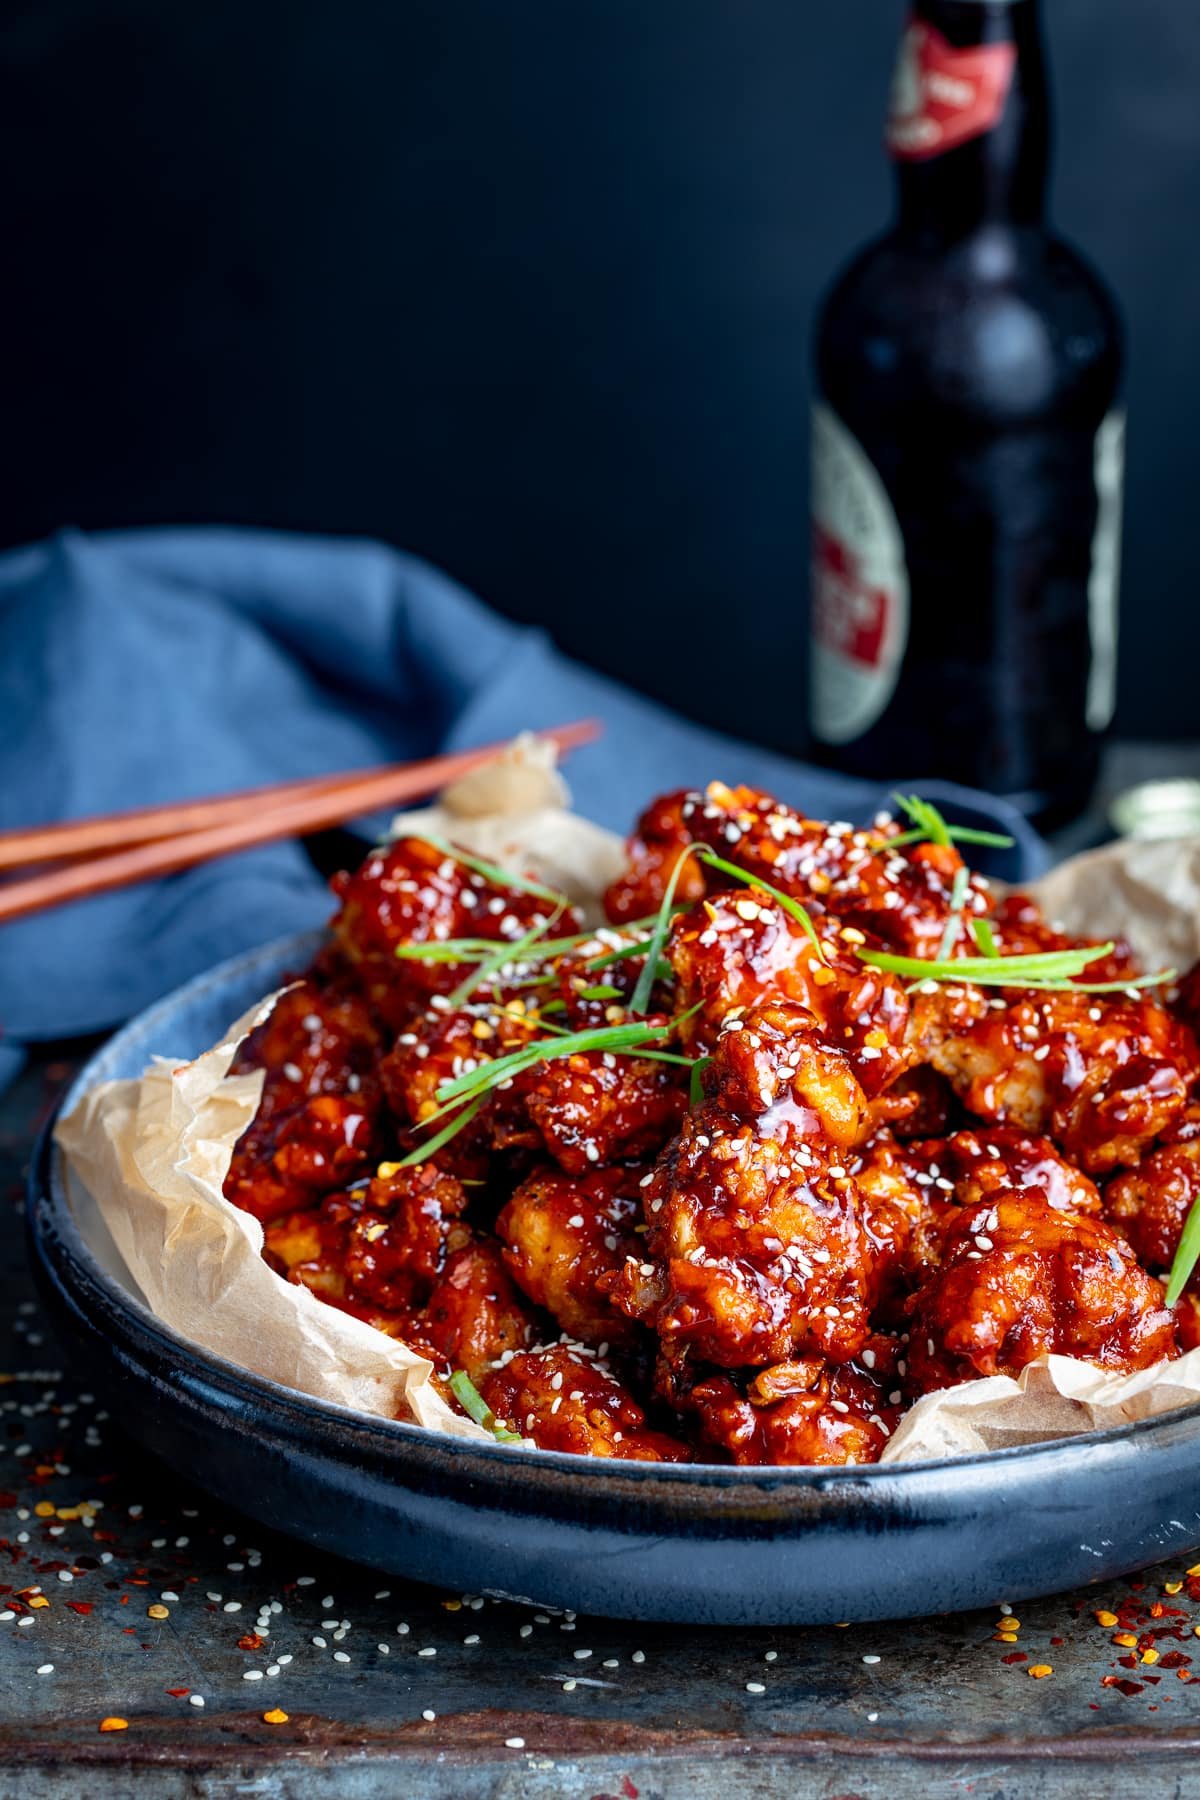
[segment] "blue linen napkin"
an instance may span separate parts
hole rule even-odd
[[[653,793],[718,778],[762,787],[817,817],[864,819],[886,802],[886,789],[829,773],[694,725],[558,654],[544,633],[503,620],[430,565],[376,543],[205,527],[84,535],[72,531],[0,557],[0,829],[188,797],[471,746],[591,714],[605,721],[604,738],[571,756],[567,773],[578,810],[624,833]],[[219,959],[328,917],[330,899],[300,844],[288,843],[246,853],[164,879],[0,927],[0,1083],[19,1068],[22,1044],[108,1028]],[[1027,878],[1044,866],[1046,849],[1031,828],[1001,800],[896,772],[955,819],[1007,830],[1018,842],[994,867],[1009,878]]]

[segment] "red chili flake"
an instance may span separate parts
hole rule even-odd
[[[1143,1679],[1146,1683],[1156,1685],[1161,1681],[1161,1677],[1156,1674],[1147,1674],[1143,1675]]]
[[[1153,1618],[1158,1618],[1164,1616],[1165,1609],[1162,1602],[1156,1601],[1149,1607],[1149,1616]]]
[[[125,1605],[129,1603],[129,1595],[122,1595],[120,1599],[120,1604]]]
[[[190,1689],[186,1687],[175,1687],[165,1689],[168,1695],[178,1698],[186,1697],[190,1693]]]
[[[18,1503],[18,1495],[7,1491],[0,1492],[0,1508],[10,1508],[15,1507]]]
[[[1123,1655],[1117,1659],[1118,1663],[1123,1667],[1132,1669],[1139,1666],[1139,1660],[1137,1656],[1133,1655]]]
[[[82,1616],[88,1616],[93,1610],[92,1603],[72,1600],[66,1602],[67,1607],[71,1610]]]
[[[1192,1659],[1181,1651],[1170,1651],[1161,1656],[1161,1666],[1165,1669],[1187,1667]]]
[[[1008,1665],[1021,1663],[1027,1661],[1027,1654],[1017,1651],[1009,1654],[1001,1658],[1001,1662]]]
[[[265,1641],[263,1637],[253,1631],[244,1635],[236,1641],[239,1648],[248,1651],[256,1651],[260,1649]]]
[[[639,1791],[628,1776],[622,1777],[622,1785],[621,1790],[624,1800],[639,1800]]]
[[[1126,1696],[1132,1696],[1144,1691],[1142,1684],[1123,1678],[1109,1675],[1101,1678],[1101,1685],[1116,1689]]]
[[[1051,1646],[1060,1646],[1066,1641],[1061,1637],[1051,1637],[1049,1641]]]
[[[131,1627],[122,1628],[122,1630],[124,1635],[136,1635],[137,1628]]]

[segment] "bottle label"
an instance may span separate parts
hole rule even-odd
[[[1107,415],[1097,432],[1094,455],[1094,475],[1097,497],[1097,514],[1092,543],[1088,599],[1091,657],[1086,704],[1086,719],[1090,730],[1103,731],[1111,721],[1115,709],[1116,691],[1118,605],[1126,419],[1124,409],[1116,408]]]
[[[901,530],[885,487],[860,444],[827,405],[814,405],[812,454],[811,723],[814,734],[828,744],[844,744],[862,735],[883,713],[896,687],[908,635],[909,589]]]
[[[911,19],[902,39],[890,97],[885,143],[893,160],[910,161],[929,159],[991,130],[1001,118],[1012,82],[1017,52],[1013,42],[997,42],[966,48],[957,47],[927,21]]]

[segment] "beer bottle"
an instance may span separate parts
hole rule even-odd
[[[886,134],[899,194],[895,224],[852,261],[827,298],[817,326],[813,458],[812,727],[818,753],[846,770],[884,779],[947,776],[1005,794],[1042,825],[1082,810],[1094,781],[1100,738],[1113,713],[1124,418],[1117,400],[1122,358],[1118,315],[1106,285],[1045,222],[1049,126],[1045,67],[1036,0],[916,0],[902,39]]]

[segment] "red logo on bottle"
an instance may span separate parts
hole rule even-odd
[[[958,49],[930,24],[914,18],[905,32],[893,81],[886,135],[887,148],[894,159],[913,161],[931,158],[992,129],[1002,114],[1011,85],[1016,59],[1016,45],[1009,41]]]
[[[889,621],[889,594],[885,588],[872,586],[863,580],[857,558],[847,545],[813,523],[813,630],[816,640],[829,651],[873,671],[881,664]]]

